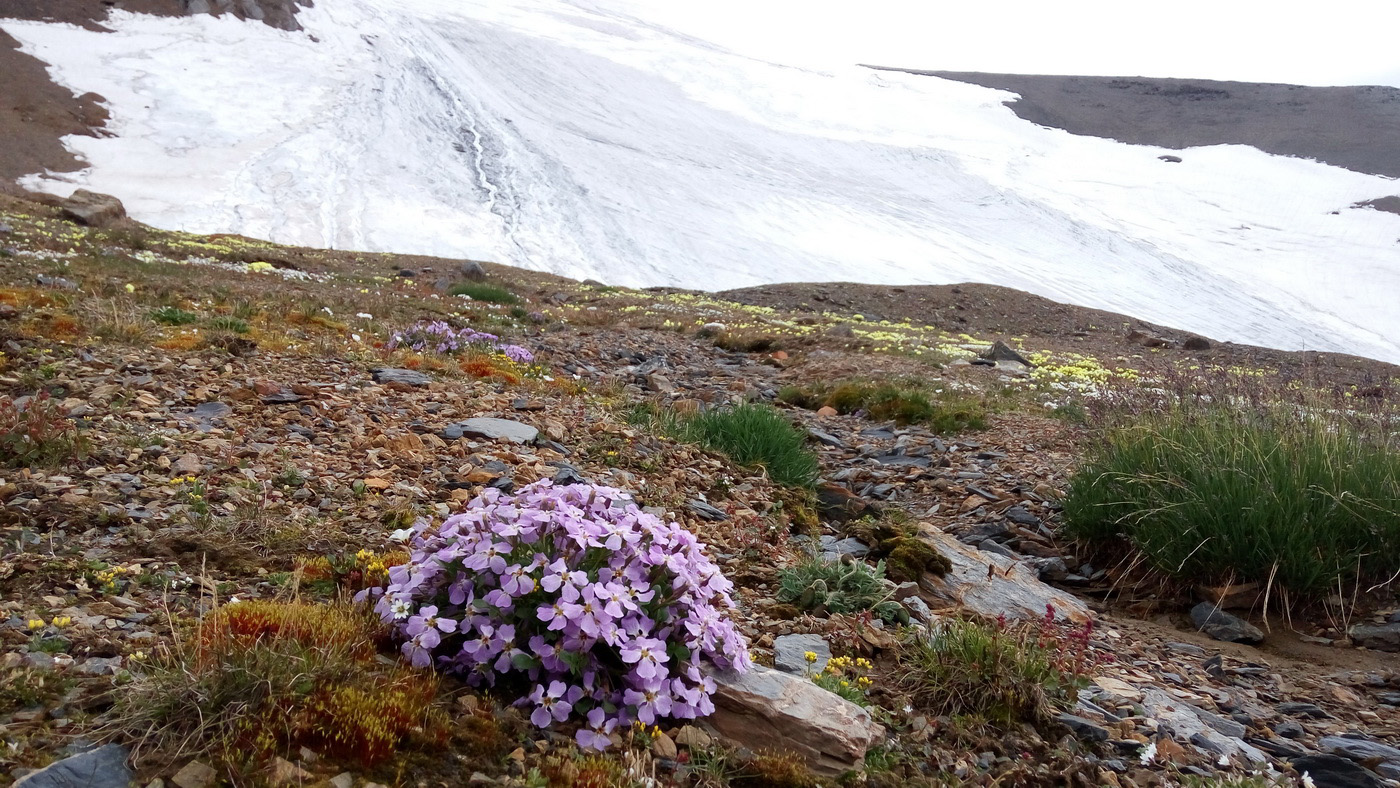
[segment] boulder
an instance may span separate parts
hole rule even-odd
[[[1326,754],[1295,757],[1290,763],[1300,775],[1306,775],[1317,788],[1381,788],[1382,784],[1371,772],[1342,757]]]
[[[1147,715],[1171,730],[1174,740],[1189,742],[1203,749],[1224,757],[1245,760],[1257,764],[1268,763],[1268,756],[1262,751],[1238,738],[1221,733],[1209,725],[1199,709],[1185,701],[1179,700],[1154,687],[1144,687],[1142,705]]]
[[[461,263],[458,270],[459,275],[463,278],[474,281],[480,281],[485,279],[487,274],[483,266],[477,261],[468,260]]]
[[[1256,627],[1235,615],[1228,613],[1209,602],[1203,602],[1193,607],[1190,613],[1193,623],[1200,631],[1217,640],[1250,644],[1258,644],[1264,640],[1264,633]]]
[[[1358,762],[1391,762],[1400,764],[1400,749],[1374,740],[1346,735],[1348,736],[1326,736],[1317,741],[1317,748],[1324,752],[1342,756]]]
[[[981,357],[994,362],[1008,362],[1029,368],[1035,366],[1026,358],[1000,340],[996,340],[988,351]]]
[[[942,578],[926,573],[921,580],[924,598],[931,603],[936,601],[963,606],[983,615],[995,617],[1004,613],[1008,618],[1030,620],[1045,617],[1047,606],[1053,608],[1058,619],[1080,623],[1089,620],[1092,614],[1082,601],[1040,582],[1036,569],[1001,555],[981,551],[965,544],[950,536],[925,525],[921,533],[922,539],[931,545],[952,564],[950,569]]]
[[[466,437],[474,437],[494,440],[502,439],[517,443],[532,443],[537,439],[539,432],[537,428],[515,421],[497,418],[479,417],[448,425],[442,432],[441,437],[446,440],[456,440]]]
[[[112,196],[80,189],[59,203],[65,217],[84,225],[100,228],[108,228],[124,223],[127,217],[125,209],[121,201]]]
[[[128,752],[125,748],[115,744],[108,744],[58,761],[18,779],[14,784],[14,788],[126,788],[135,775],[127,765]]]
[[[773,647],[775,658],[775,667],[783,672],[803,677],[809,672],[816,674],[824,670],[831,657],[831,652],[827,642],[818,634],[789,634],[776,638]],[[804,657],[808,651],[816,655],[816,660],[809,664]]]
[[[1350,629],[1349,634],[1353,642],[1358,646],[1381,651],[1392,652],[1400,652],[1400,622],[1392,622],[1382,625],[1356,625]]]
[[[867,749],[884,737],[884,728],[873,721],[865,709],[819,687],[809,680],[755,665],[747,673],[711,672],[718,689],[713,697],[716,710],[706,721],[720,735],[750,750],[790,751],[800,756],[815,773],[831,777],[862,766]]]

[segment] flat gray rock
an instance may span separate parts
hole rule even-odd
[[[127,788],[135,774],[127,766],[128,751],[117,744],[109,744],[61,760],[21,778],[14,784],[14,788]]]
[[[1349,634],[1354,643],[1358,646],[1381,651],[1392,652],[1400,651],[1400,623],[1393,622],[1382,625],[1358,625],[1351,628]]]
[[[441,433],[441,437],[449,441],[469,437],[492,439],[503,439],[518,443],[532,443],[537,439],[539,432],[536,428],[522,423],[504,419],[484,417],[479,417],[448,425]]]
[[[1239,617],[1219,609],[1214,603],[1202,602],[1191,609],[1192,621],[1198,629],[1214,639],[1230,642],[1257,644],[1264,640],[1264,633],[1256,627]]]
[[[824,670],[831,657],[830,649],[824,638],[815,634],[790,634],[776,638],[774,642],[775,666],[778,670],[795,675],[817,674]],[[810,664],[806,662],[805,655],[808,651],[816,654],[816,661]]]
[[[378,383],[396,383],[416,387],[426,387],[432,382],[432,378],[424,373],[413,370],[397,368],[377,368],[372,371],[373,380]]]
[[[1375,760],[1400,764],[1400,749],[1377,741],[1347,736],[1326,736],[1318,741],[1317,746],[1321,751],[1343,756],[1359,762]]]

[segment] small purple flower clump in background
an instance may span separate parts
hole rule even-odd
[[[498,352],[519,363],[528,363],[534,360],[533,354],[527,349],[519,345],[502,343],[497,335],[466,328],[455,329],[447,323],[440,321],[421,321],[408,329],[394,333],[386,347],[391,350],[403,347],[419,353],[456,354],[473,350],[488,352]]]
[[[571,719],[583,723],[575,738],[582,748],[604,749],[611,732],[636,721],[650,725],[663,718],[696,718],[713,712],[714,681],[701,672],[702,660],[722,669],[748,670],[747,645],[728,617],[732,587],[692,533],[643,511],[619,489],[583,484],[556,486],[546,479],[509,496],[490,488],[436,528],[421,520],[413,529],[411,562],[391,568],[375,610],[393,625],[405,655],[415,666],[434,666],[464,675],[471,684],[492,686],[504,678],[528,679],[533,688],[519,703],[530,708],[531,722],[542,728]]]

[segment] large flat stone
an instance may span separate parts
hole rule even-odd
[[[865,709],[819,687],[808,679],[794,676],[760,666],[754,666],[748,673],[716,672],[712,675],[718,687],[713,699],[717,710],[706,721],[719,734],[739,745],[754,751],[767,750],[795,752],[816,773],[829,776],[860,768],[868,748],[883,738],[885,729],[873,721]]]
[[[960,542],[951,536],[926,526],[920,535],[949,560],[953,568],[942,578],[926,573],[920,582],[927,600],[956,604],[992,618],[1002,614],[1014,619],[1037,619],[1045,616],[1047,605],[1054,608],[1057,619],[1081,623],[1091,618],[1091,612],[1081,601],[1040,581],[1036,568],[1004,556],[981,551]]]
[[[504,419],[484,417],[479,417],[448,425],[440,436],[446,440],[455,440],[467,437],[491,439],[503,439],[518,443],[532,443],[537,439],[539,432],[536,428],[522,423]]]
[[[1147,714],[1171,730],[1174,739],[1181,742],[1188,742],[1211,752],[1239,761],[1260,764],[1268,762],[1268,757],[1265,753],[1240,739],[1224,734],[1212,727],[1199,709],[1183,700],[1177,699],[1154,687],[1144,687],[1142,705]]]
[[[1400,651],[1400,622],[1393,622],[1382,625],[1358,625],[1351,628],[1349,634],[1355,645],[1371,649],[1389,652],[1395,652]]]
[[[1191,617],[1193,622],[1200,631],[1217,640],[1250,644],[1258,644],[1264,640],[1264,633],[1256,627],[1239,617],[1220,609],[1212,602],[1202,602],[1191,609]]]
[[[127,765],[128,752],[125,748],[114,744],[109,744],[61,760],[21,778],[13,784],[15,788],[127,788],[134,775]]]

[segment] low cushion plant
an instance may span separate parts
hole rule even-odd
[[[499,353],[518,363],[528,363],[534,360],[533,354],[523,346],[501,342],[497,335],[478,331],[468,327],[457,329],[443,321],[421,321],[408,329],[395,332],[387,345],[387,349],[405,348],[420,353],[434,353],[442,355],[453,355],[470,352]]]
[[[435,526],[422,520],[413,527],[410,563],[390,568],[387,587],[365,593],[379,595],[376,610],[392,624],[409,661],[463,675],[474,686],[500,686],[519,693],[534,725],[545,727],[571,720],[584,722],[576,737],[582,748],[605,749],[612,731],[635,722],[651,724],[662,718],[695,718],[711,713],[714,682],[701,671],[706,660],[722,669],[746,670],[750,663],[745,642],[727,616],[732,586],[690,532],[647,513],[617,489],[584,484],[556,486],[546,479],[509,496],[491,488],[472,501],[464,511]]]

